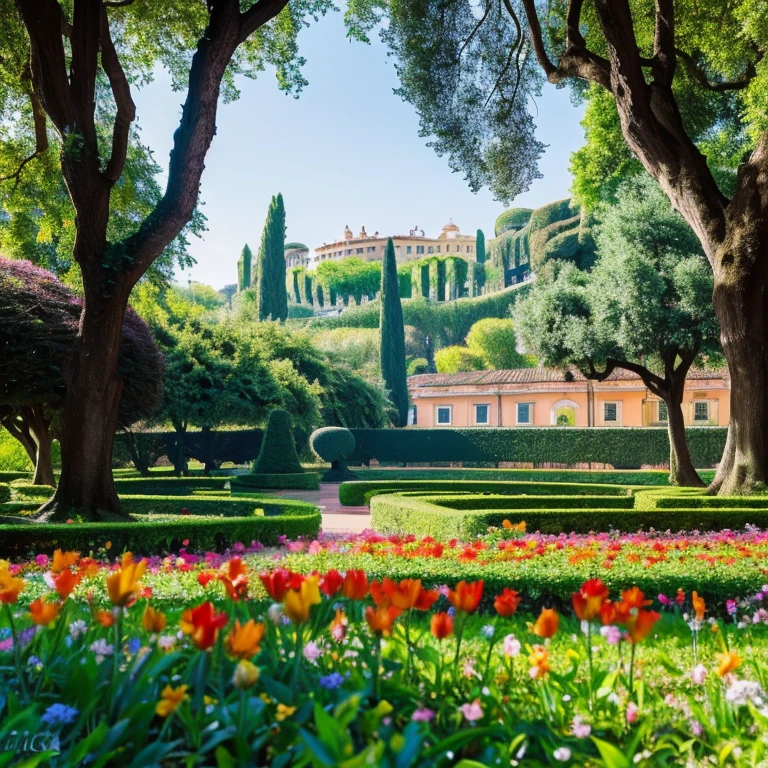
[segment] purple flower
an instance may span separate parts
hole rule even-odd
[[[665,595],[660,593],[658,596],[658,601],[663,605],[668,607],[674,604],[674,601]]]
[[[729,615],[735,615],[738,609],[737,605],[736,600],[732,599],[726,600],[726,608]]]
[[[339,688],[344,682],[344,678],[339,672],[334,672],[320,678],[319,682],[322,687],[327,690],[333,690]]]
[[[427,708],[423,707],[420,707],[414,711],[412,715],[411,720],[415,722],[428,722],[435,717],[435,712]]]

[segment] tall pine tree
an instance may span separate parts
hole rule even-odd
[[[286,272],[284,252],[285,240],[285,212],[282,194],[277,194],[271,200],[262,237],[257,266],[257,303],[259,320],[286,320],[288,313],[288,305],[286,285]]]
[[[406,426],[408,413],[408,396],[406,372],[404,326],[394,245],[390,237],[387,243],[382,269],[380,300],[381,307],[380,322],[380,355],[382,376],[396,410],[395,426],[399,427]]]
[[[249,247],[246,243],[242,249],[238,264],[238,291],[246,290],[251,287],[252,281],[252,264],[253,256]]]
[[[476,238],[476,259],[477,263],[482,264],[486,261],[485,239],[483,231],[478,228]]]
[[[471,264],[472,270],[472,279],[473,295],[478,296],[482,294],[482,290],[485,284],[485,272],[486,252],[484,232],[478,228],[476,238],[476,262]]]

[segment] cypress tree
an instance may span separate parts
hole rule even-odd
[[[408,405],[408,394],[406,376],[404,326],[395,253],[393,242],[389,237],[382,267],[380,302],[380,352],[382,376],[396,410],[395,426],[400,427],[407,425]]]
[[[284,249],[285,243],[285,212],[282,195],[278,194],[271,200],[262,236],[257,265],[257,303],[259,320],[285,320],[288,314]]]
[[[483,231],[478,228],[476,238],[476,261],[481,264],[485,263],[486,259],[485,239]]]
[[[242,249],[238,264],[238,291],[242,291],[251,287],[252,281],[252,252],[246,243]]]

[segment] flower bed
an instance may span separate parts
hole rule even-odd
[[[52,560],[42,556],[23,564],[0,563],[0,756],[6,765],[44,750],[62,764],[140,765],[169,764],[305,766],[440,766],[545,765],[644,766],[725,763],[756,765],[764,759],[768,698],[763,660],[768,644],[764,591],[728,605],[729,620],[718,620],[700,593],[674,593],[658,611],[636,587],[618,592],[596,578],[578,584],[561,612],[549,607],[528,616],[519,613],[532,596],[480,580],[440,586],[430,581],[380,579],[352,567],[303,576],[251,554],[138,560],[129,555],[111,564],[59,551]],[[427,547],[430,542],[385,542],[360,539],[359,547]],[[171,604],[158,597],[164,583],[174,579],[185,584]],[[343,555],[352,542],[303,546]],[[308,564],[315,555],[294,553],[291,560]],[[715,548],[738,546],[732,541],[715,541]],[[745,546],[763,547],[763,541],[744,541]]]

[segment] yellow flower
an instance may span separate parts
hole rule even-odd
[[[741,665],[742,661],[741,657],[737,653],[725,651],[726,652],[718,656],[720,663],[719,667],[717,671],[718,675],[722,677],[734,671]]]
[[[573,661],[579,661],[581,655],[574,649],[568,649],[566,653],[566,658]]]
[[[299,590],[289,590],[286,594],[284,600],[284,613],[296,624],[306,621],[309,617],[311,606],[321,602],[318,580],[316,577],[309,577],[303,581]]]
[[[250,659],[259,653],[261,649],[261,642],[265,632],[265,625],[262,623],[256,623],[252,618],[243,625],[237,619],[227,638],[227,649],[230,655],[236,658],[245,659]]]
[[[161,632],[166,628],[167,622],[167,616],[162,612],[156,610],[148,604],[145,609],[142,620],[142,623],[145,630],[152,633],[157,633]]]
[[[10,573],[8,564],[5,560],[0,563],[0,603],[7,604],[13,604],[17,603],[19,593],[25,588],[25,583],[23,579],[14,577]]]
[[[240,690],[246,690],[252,688],[258,680],[260,675],[260,669],[251,662],[245,659],[241,659],[237,665],[232,680],[234,687]]]
[[[138,588],[138,584],[143,575],[146,568],[146,561],[134,562],[132,553],[126,553],[122,559],[121,568],[107,577],[107,588],[111,602],[116,606],[124,607],[130,602]]]
[[[280,722],[291,716],[296,710],[296,707],[290,706],[280,703],[278,703],[276,712],[275,719]]]
[[[79,559],[79,553],[69,551],[64,553],[60,548],[54,551],[51,567],[51,571],[56,574],[70,568],[78,563]]]
[[[156,714],[161,717],[165,718],[172,714],[183,702],[189,698],[187,693],[188,685],[182,685],[174,689],[168,684],[161,693],[161,697],[156,706]]]

